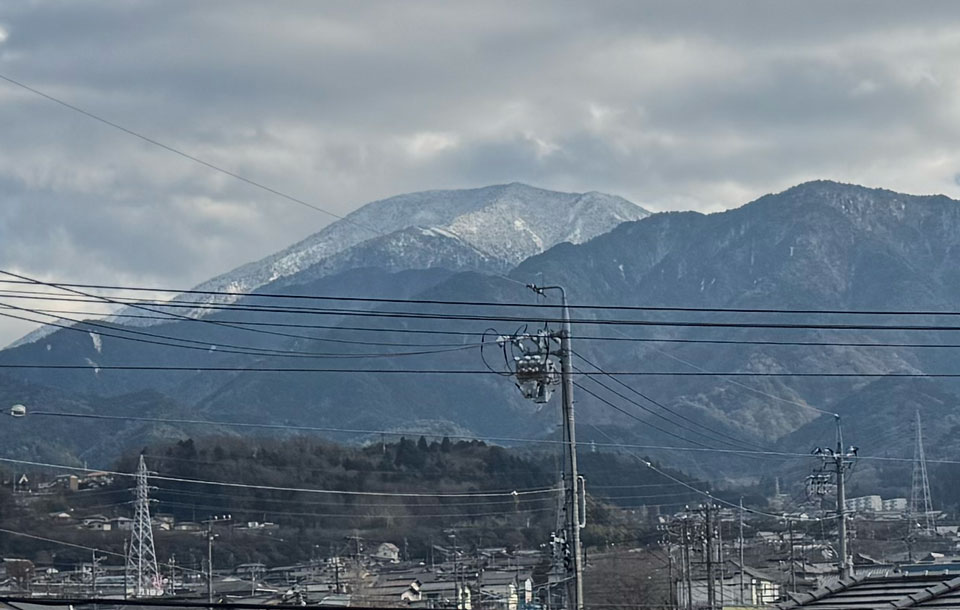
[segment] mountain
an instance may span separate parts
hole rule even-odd
[[[571,304],[756,309],[953,311],[960,293],[960,202],[941,196],[914,196],[819,180],[763,197],[734,210],[708,215],[691,212],[655,214],[574,243],[561,242],[540,252],[510,245],[526,233],[508,230],[503,249],[474,238],[457,221],[479,210],[489,211],[510,192],[528,193],[530,186],[491,187],[484,204],[458,204],[438,228],[415,203],[406,226],[354,244],[262,286],[261,291],[299,295],[374,296],[537,305],[538,300],[523,284],[542,280],[566,286]],[[872,454],[887,445],[900,456],[909,450],[861,432],[879,398],[886,397],[881,413],[885,427],[909,429],[916,407],[941,400],[928,414],[952,430],[958,383],[932,379],[920,388],[901,378],[729,377],[709,373],[917,373],[956,372],[949,334],[900,330],[801,328],[805,324],[904,324],[904,316],[576,309],[573,333],[578,369],[649,373],[641,377],[583,377],[575,391],[581,438],[586,442],[627,444],[697,476],[762,477],[810,463],[737,454],[745,448],[807,454],[810,443],[829,444],[833,433],[823,425],[825,412],[850,412],[849,442]],[[425,319],[409,313],[451,313],[451,306],[392,303],[381,307],[298,298],[299,312],[213,312],[202,321],[166,322],[148,332],[202,343],[211,349],[184,349],[101,336],[99,350],[85,328],[56,333],[34,344],[0,352],[0,363],[178,363],[184,366],[222,366],[239,370],[165,372],[8,370],[26,382],[111,398],[141,392],[159,392],[204,418],[377,430],[456,425],[484,437],[555,437],[555,406],[540,408],[520,398],[510,379],[476,371],[503,366],[503,356],[494,345],[476,346],[479,336],[539,327],[557,311],[522,307],[456,306],[457,319]],[[552,236],[587,235],[583,222],[538,233],[545,246]],[[783,323],[794,328],[702,327],[696,323]],[[230,353],[228,345],[294,351],[300,355]],[[372,372],[268,372],[280,367],[368,369]],[[266,334],[220,324],[230,320],[289,326],[257,326],[280,333]],[[516,225],[516,215],[490,224],[489,239]],[[927,452],[958,458],[960,447],[945,442]],[[930,315],[908,317],[910,324],[939,324],[950,318]],[[527,254],[504,278],[488,271]],[[592,319],[628,320],[644,324],[588,324]],[[238,304],[265,303],[263,296],[247,295]],[[457,374],[427,373],[436,370],[458,370]],[[630,412],[626,416],[599,398]],[[589,197],[569,195],[570,204]]]
[[[294,285],[360,267],[381,267],[392,271],[422,268],[500,272],[508,270],[524,259],[562,242],[580,243],[609,230],[624,221],[636,220],[649,215],[648,211],[620,197],[595,192],[567,193],[546,190],[519,183],[464,190],[437,190],[407,194],[369,203],[300,242],[258,261],[247,264],[196,286],[194,290],[227,293],[218,295],[186,294],[174,299],[181,302],[212,303],[232,303],[242,295],[262,288]],[[180,312],[195,316],[207,315],[208,310],[199,309]]]

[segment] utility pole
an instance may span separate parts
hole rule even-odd
[[[98,591],[97,592],[99,562],[102,558],[98,556],[95,550],[92,553],[91,573],[92,595],[93,598],[99,598]],[[94,610],[97,610],[98,605],[94,604]]]
[[[681,519],[681,573],[684,587],[681,587],[681,591],[685,591],[684,607],[688,610],[692,610],[692,581],[691,572],[690,549],[691,533],[688,519],[688,515],[684,514]]]
[[[171,555],[168,562],[170,573],[169,591],[171,595],[174,595],[176,591],[176,560],[175,555]]]
[[[338,594],[342,593],[341,589],[340,580],[340,565],[339,556],[335,557],[334,556],[335,578],[335,592]]]
[[[717,508],[717,519],[716,524],[718,536],[717,553],[717,557],[719,573],[718,578],[719,602],[719,608],[723,608],[725,600],[724,591],[724,565],[723,542],[723,522],[720,513],[719,505]]]
[[[704,505],[705,513],[705,540],[706,544],[705,548],[707,576],[707,603],[709,610],[715,610],[716,606],[715,602],[714,579],[713,544],[713,522],[711,518],[712,508],[711,504],[708,503]]]
[[[559,333],[543,331],[539,334],[498,338],[498,342],[506,349],[506,344],[515,344],[524,355],[515,358],[517,384],[524,396],[539,403],[545,403],[549,400],[553,385],[558,381],[554,357],[560,361],[559,381],[562,393],[562,416],[569,469],[564,487],[567,491],[566,522],[567,540],[570,545],[572,575],[567,584],[569,610],[583,610],[583,554],[580,531],[584,524],[580,514],[580,501],[585,493],[578,469],[573,391],[572,336],[570,315],[565,290],[561,285],[549,286],[527,285],[537,294],[543,296],[547,290],[559,291],[561,296],[562,316],[562,327]],[[550,352],[551,342],[559,339],[560,349],[555,353]]]
[[[571,497],[570,504],[570,529],[572,533],[572,540],[574,559],[574,610],[583,610],[583,585],[582,581],[583,563],[583,553],[581,545],[580,532],[581,523],[579,512],[580,497],[584,490],[580,489],[580,480],[578,472],[575,427],[572,369],[571,324],[565,291],[557,286],[561,293],[563,316],[563,328],[561,332],[561,360],[562,396],[566,419],[567,434],[569,443]]]
[[[677,606],[676,599],[676,590],[674,578],[674,571],[673,569],[674,565],[672,547],[668,541],[667,545],[668,567],[668,574],[669,592],[668,601],[670,605],[670,608],[675,610]]]
[[[668,525],[664,524],[659,524],[656,529],[664,532],[658,542],[662,546],[666,553],[668,562],[668,584],[669,592],[668,599],[669,607],[673,610],[677,610],[678,606],[677,595],[677,581],[674,575],[674,565],[673,546],[671,538],[671,532]]]
[[[739,574],[739,588],[740,592],[739,596],[739,600],[741,607],[745,603],[744,598],[745,594],[744,585],[744,535],[743,528],[744,526],[743,499],[741,495],[739,503],[739,561],[740,565]]]
[[[212,521],[208,523],[207,536],[207,596],[209,604],[213,604],[214,589],[213,586],[213,574],[212,559],[213,543],[215,536],[212,527]]]
[[[796,584],[795,555],[793,529],[793,520],[789,518],[787,519],[788,527],[789,549],[790,575],[792,592],[796,593],[797,589]]]
[[[837,495],[836,514],[838,525],[838,564],[840,579],[848,579],[851,574],[851,568],[847,550],[847,516],[845,506],[846,495],[845,488],[845,472],[851,465],[859,450],[855,447],[851,447],[845,450],[843,445],[842,430],[840,416],[835,413],[836,429],[836,448],[816,448],[813,453],[820,456],[823,460],[822,470],[832,470],[836,478]]]
[[[227,521],[231,520],[231,515],[227,515],[213,516],[203,522],[207,524],[207,571],[206,575],[207,579],[207,593],[208,603],[212,605],[214,601],[213,572],[213,542],[217,536],[214,532],[213,527],[215,523]]]

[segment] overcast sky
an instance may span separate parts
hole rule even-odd
[[[722,210],[809,179],[828,178],[915,193],[960,194],[960,7],[956,2],[590,2],[173,2],[49,2],[0,1],[0,73],[250,178],[340,214],[376,199],[405,192],[521,181],[550,189],[613,192],[654,210]],[[226,177],[0,81],[0,267],[51,280],[186,287],[282,248],[323,227],[331,219]],[[0,346],[32,328],[28,323],[0,321]]]

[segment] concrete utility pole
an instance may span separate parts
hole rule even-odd
[[[744,534],[743,529],[744,525],[743,514],[743,499],[741,495],[739,503],[739,561],[740,565],[739,574],[739,587],[740,593],[738,598],[741,606],[745,603],[744,598],[745,594],[744,587]]]
[[[92,596],[94,599],[99,597],[97,589],[98,579],[99,562],[102,558],[97,555],[96,551],[92,552],[91,574]],[[95,604],[93,609],[96,610],[99,606]]]
[[[704,505],[705,513],[705,534],[706,548],[705,546],[707,577],[707,605],[710,610],[715,610],[716,606],[715,599],[715,591],[713,551],[713,522],[711,518],[712,507],[709,503]]]
[[[572,546],[574,569],[574,582],[573,609],[583,610],[583,590],[582,577],[583,567],[582,562],[583,558],[580,535],[581,520],[579,513],[580,497],[582,493],[578,471],[573,393],[571,331],[570,316],[565,291],[562,287],[556,286],[551,288],[560,290],[563,315],[563,327],[561,331],[561,361],[562,395],[569,444],[570,484],[571,493],[570,506],[570,528],[572,535]],[[543,287],[541,291],[551,287]]]
[[[832,470],[836,478],[837,495],[836,514],[838,525],[838,564],[840,579],[846,579],[851,576],[851,567],[847,547],[847,512],[845,508],[846,495],[845,486],[845,472],[851,466],[858,450],[855,446],[844,450],[840,416],[835,414],[836,428],[836,448],[816,448],[813,454],[821,456],[824,462],[822,470]]]
[[[670,589],[668,597],[668,601],[671,608],[674,609],[677,607],[675,592],[675,585],[673,569],[674,564],[673,557],[672,548],[668,542],[667,546],[668,566],[668,581]]]
[[[788,527],[789,549],[790,574],[792,592],[796,593],[797,589],[795,563],[795,554],[793,530],[793,519],[787,519]]]
[[[678,587],[678,606],[682,606],[688,610],[692,609],[692,586],[691,571],[690,550],[691,532],[687,514],[683,514],[680,519],[680,529],[679,533],[680,541],[680,576]]]
[[[212,522],[208,523],[207,538],[207,591],[208,603],[212,604],[214,595],[212,557],[213,543],[215,536],[212,527]]]
[[[718,576],[719,603],[719,608],[723,608],[725,603],[724,586],[724,571],[723,536],[722,519],[719,507],[717,507],[717,519],[716,524],[718,537],[717,552],[718,559],[717,560],[719,573]]]
[[[571,336],[571,323],[565,290],[560,286],[527,286],[541,297],[548,290],[560,291],[562,308],[562,327],[559,333],[545,331],[534,335],[503,337],[497,340],[503,344],[510,343],[518,346],[524,356],[515,358],[517,384],[525,397],[540,403],[547,403],[552,392],[551,386],[557,382],[557,372],[554,357],[560,358],[560,381],[562,393],[562,416],[569,471],[564,486],[567,491],[566,506],[566,539],[569,543],[572,577],[568,581],[567,599],[570,610],[583,610],[583,553],[580,535],[584,522],[581,517],[580,502],[584,495],[583,483],[578,471],[573,390],[573,375]],[[559,339],[560,348],[557,353],[550,353],[550,343]]]
[[[228,514],[226,515],[214,516],[204,521],[207,525],[207,595],[209,604],[213,604],[214,600],[213,573],[213,565],[212,561],[213,543],[217,536],[214,532],[213,527],[215,523],[229,521],[232,517]]]

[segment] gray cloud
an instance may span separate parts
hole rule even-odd
[[[341,215],[370,200],[416,189],[464,187],[519,180],[550,188],[615,192],[653,209],[720,210],[807,179],[829,178],[913,192],[960,194],[959,103],[960,7],[952,2],[616,2],[438,3],[434,2],[194,3],[161,1],[37,3],[0,2],[0,72]],[[330,220],[159,150],[8,85],[0,85],[0,256],[3,266],[51,279],[187,286],[293,243]],[[0,322],[0,344],[29,326]]]

